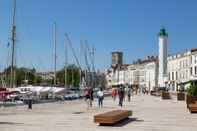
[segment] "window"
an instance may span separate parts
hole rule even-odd
[[[197,75],[197,66],[195,66],[195,75]]]
[[[188,67],[188,60],[186,58],[186,67]]]
[[[197,63],[197,56],[195,56],[195,63]]]
[[[178,72],[176,72],[176,80],[178,80]]]
[[[182,79],[182,72],[180,72],[180,79]]]
[[[179,66],[181,69],[181,62],[180,60]]]
[[[183,72],[183,79],[185,79],[185,72]]]
[[[191,76],[193,73],[193,68],[191,66],[190,71]]]
[[[185,66],[185,60],[183,60],[183,69]]]
[[[188,77],[188,70],[186,70],[186,80]]]
[[[188,67],[188,60],[186,60],[186,67]]]
[[[172,72],[172,80],[174,80],[174,72]]]

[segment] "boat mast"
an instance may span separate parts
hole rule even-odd
[[[10,87],[13,88],[14,87],[14,83],[15,79],[14,76],[15,72],[14,68],[16,67],[14,67],[15,61],[15,50],[16,36],[16,24],[15,20],[16,12],[16,0],[13,0],[13,14],[12,29],[12,39],[11,37],[12,41],[12,50],[11,54],[12,52],[11,57],[11,74]]]
[[[92,51],[90,51],[90,54],[92,66],[92,73],[91,71],[92,77],[92,83],[91,85],[94,89],[95,87],[95,72],[96,74],[95,67],[95,52],[96,50],[93,46]]]
[[[68,58],[68,52],[67,47],[68,49],[66,42],[65,43],[65,89],[67,89],[67,72]]]
[[[80,71],[81,71],[81,66],[75,51],[72,45],[72,43],[67,33],[65,33],[65,36],[67,40],[68,44],[69,47],[70,45],[71,50],[75,60]],[[71,80],[72,85],[74,85],[74,76],[73,69],[71,72],[72,76],[71,74],[72,78],[72,82]],[[80,74],[81,76],[81,73]],[[80,82],[81,84],[81,81]]]
[[[56,21],[54,24],[54,35],[53,33],[54,37],[53,35],[54,39],[54,86],[56,86],[56,64],[57,60],[56,49],[56,42],[57,44],[56,37],[56,33],[57,35],[56,30]]]

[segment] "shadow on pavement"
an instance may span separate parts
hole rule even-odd
[[[0,125],[14,125],[23,124],[25,123],[21,123],[9,122],[0,122]]]
[[[85,112],[74,112],[71,114],[83,114]]]
[[[132,122],[144,122],[144,120],[140,120],[137,118],[127,118],[117,123],[112,125],[110,124],[100,124],[100,126],[104,126],[115,127],[122,127]]]

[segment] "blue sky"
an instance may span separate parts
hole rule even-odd
[[[96,49],[95,58],[96,69],[104,69],[110,66],[111,62],[111,51],[124,51],[124,62],[129,63],[138,58],[143,58],[148,55],[157,55],[158,51],[158,43],[157,34],[161,26],[165,26],[169,35],[168,44],[168,49],[170,54],[179,52],[188,49],[197,47],[197,7],[196,9],[197,1],[193,0],[188,1],[184,0],[17,0],[17,65],[22,66],[34,67],[39,70],[46,71],[52,69],[52,52],[53,48],[52,37],[52,30],[53,22],[57,23],[57,45],[58,59],[57,58],[58,68],[62,68],[64,64],[64,47],[65,42],[64,33],[67,32],[71,39],[76,50],[77,54],[82,61],[82,65],[84,65],[84,58],[79,50],[80,44],[80,40],[88,40],[90,46],[94,46]],[[9,55],[10,51],[7,45],[10,38],[12,7],[12,0],[0,0],[0,69],[5,68],[9,62]],[[69,53],[69,63],[74,63],[71,53]]]

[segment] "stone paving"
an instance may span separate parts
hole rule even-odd
[[[177,101],[175,99],[169,100],[161,100],[161,98],[152,96],[134,96],[131,102],[125,102],[123,109],[128,109],[133,111],[133,116],[129,119],[118,124],[113,126],[99,126],[93,122],[93,116],[99,113],[116,109],[121,109],[117,105],[117,101],[115,102],[109,97],[104,100],[104,109],[99,109],[95,100],[94,107],[88,110],[86,104],[83,100],[78,100],[78,101],[41,104],[33,105],[33,110],[27,110],[27,106],[23,106],[4,108],[0,108],[0,131],[197,131],[197,114],[190,114],[186,108],[185,102]]]

